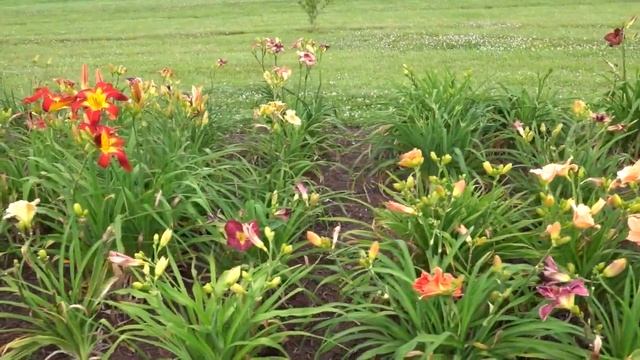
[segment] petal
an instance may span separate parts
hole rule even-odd
[[[553,304],[547,304],[540,307],[539,311],[539,315],[540,317],[543,321],[547,319],[547,318],[554,308]]]
[[[121,166],[125,171],[130,172],[132,171],[132,168],[130,164],[127,156],[125,152],[123,151],[119,151],[114,153],[118,161]]]
[[[111,159],[111,155],[103,153],[99,156],[98,161],[98,165],[102,167],[103,168],[107,168],[109,165]]]
[[[105,110],[108,112],[109,116],[110,119],[113,120],[117,118],[119,111],[119,110],[117,106],[113,104],[109,104],[108,108]]]

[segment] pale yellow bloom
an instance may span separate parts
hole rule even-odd
[[[543,182],[547,184],[551,182],[556,176],[567,177],[570,172],[574,172],[578,170],[578,166],[575,164],[571,164],[572,157],[570,158],[564,163],[558,163],[550,164],[546,165],[539,169],[533,169],[529,171],[538,176]]]
[[[294,110],[288,109],[290,110],[286,110],[284,117],[283,116],[284,120],[291,124],[295,126],[300,126],[301,124],[301,119],[296,115],[296,111]]]
[[[169,263],[169,259],[164,256],[162,256],[157,262],[155,266],[154,273],[156,279],[157,279],[163,275]]]
[[[5,211],[5,216],[4,214],[3,219],[7,219],[14,218],[19,221],[17,225],[20,230],[27,230],[31,229],[33,219],[37,211],[37,206],[41,200],[36,199],[30,202],[23,200],[21,200],[11,203]]]

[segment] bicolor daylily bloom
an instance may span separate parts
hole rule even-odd
[[[400,155],[400,159],[398,163],[399,166],[407,168],[417,168],[421,166],[424,161],[424,159],[421,149],[414,148],[412,150]]]
[[[298,51],[297,53],[298,57],[298,61],[302,64],[308,67],[312,67],[312,66],[316,65],[317,61],[316,57],[312,52],[306,51]]]
[[[560,283],[565,283],[571,281],[571,277],[570,275],[560,271],[557,265],[552,257],[548,256],[544,262],[543,277],[546,285],[550,285]]]
[[[278,54],[284,52],[285,48],[280,39],[276,37],[277,38],[266,38],[265,41],[265,46],[267,51],[273,54]]]
[[[254,220],[247,223],[242,223],[235,220],[229,220],[225,225],[225,231],[227,239],[227,244],[231,247],[239,251],[246,251],[254,245],[264,250],[267,250],[263,242],[259,239],[260,229],[258,223]]]
[[[592,120],[597,123],[605,124],[610,122],[611,121],[611,117],[608,114],[601,112],[597,113],[592,113],[591,116],[591,120]]]
[[[130,267],[140,266],[144,264],[143,260],[133,258],[125,254],[114,251],[109,251],[108,258],[107,256],[108,261],[123,268]]]
[[[20,200],[9,204],[2,219],[7,219],[14,218],[18,221],[17,226],[22,231],[31,229],[33,219],[37,211],[37,206],[41,200],[36,199],[30,202],[25,200]]]
[[[629,230],[629,232],[626,239],[635,243],[640,246],[640,214],[633,214],[628,216],[627,223]]]
[[[40,87],[42,88],[37,88],[32,96],[24,98],[23,101],[24,104],[30,104],[37,101],[41,99],[42,103],[41,107],[43,111],[48,112],[53,112],[58,111],[62,109],[70,107],[74,100],[74,96],[63,94],[53,93],[46,87]]]
[[[543,183],[548,184],[557,176],[563,177],[567,177],[570,172],[574,172],[578,170],[578,166],[575,164],[571,164],[572,158],[570,158],[564,163],[555,163],[546,165],[539,169],[531,169],[530,172],[538,176]]]
[[[228,64],[228,60],[227,60],[223,58],[218,58],[216,62],[216,66],[219,68],[221,68]]]
[[[119,111],[118,107],[110,101],[127,101],[128,97],[115,88],[109,83],[99,82],[95,87],[82,90],[77,94],[72,106],[73,113],[82,108],[87,116],[90,122],[96,124],[99,122],[103,111],[105,111],[112,120],[117,118]]]
[[[565,285],[547,285],[537,286],[537,292],[550,301],[539,309],[539,315],[542,320],[546,320],[550,313],[555,309],[565,309],[574,313],[577,311],[575,303],[575,295],[586,297],[590,295],[582,280],[576,279]]]
[[[127,156],[124,150],[124,140],[116,135],[112,129],[100,126],[98,127],[94,136],[94,141],[100,153],[98,160],[99,165],[104,168],[108,167],[112,157],[116,158],[121,166],[125,171],[130,172],[132,169]]]
[[[412,207],[407,206],[394,201],[388,201],[384,203],[384,204],[387,209],[388,210],[392,212],[405,214],[410,215],[416,215],[417,211]]]
[[[420,299],[426,299],[437,296],[451,296],[458,298],[462,296],[462,287],[463,277],[454,278],[454,276],[448,273],[444,273],[440,267],[435,267],[433,270],[433,275],[423,271],[420,277],[415,280],[413,284],[413,288],[418,294]]]

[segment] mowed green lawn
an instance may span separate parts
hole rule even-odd
[[[331,45],[323,65],[328,93],[347,99],[370,99],[386,94],[402,81],[402,63],[418,70],[424,69],[470,71],[478,82],[488,80],[509,85],[534,86],[537,74],[555,68],[551,84],[562,89],[563,96],[588,97],[602,91],[605,81],[600,75],[608,70],[603,58],[617,61],[619,52],[606,47],[602,38],[609,30],[634,14],[640,15],[640,0],[622,0],[335,0],[319,18],[317,31],[310,34],[306,16],[294,0],[138,0],[134,1],[60,0],[0,0],[0,77],[3,86],[19,95],[27,93],[35,80],[61,76],[77,78],[82,63],[103,67],[110,63],[126,65],[131,76],[156,77],[159,69],[165,66],[173,68],[184,84],[208,84],[209,69],[218,57],[229,59],[229,66],[216,77],[220,91],[239,95],[262,78],[250,51],[253,38],[264,36],[278,36],[288,45],[299,36],[310,36]],[[636,70],[640,61],[640,46],[632,45],[628,57]],[[289,63],[294,64],[294,54],[289,50]],[[31,60],[38,54],[41,61],[34,65]]]

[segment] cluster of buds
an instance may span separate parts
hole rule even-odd
[[[430,155],[430,159],[434,162],[439,166],[445,166],[452,162],[452,156],[448,154],[444,154],[441,158],[433,151],[431,151],[429,155]]]
[[[267,70],[264,71],[263,76],[265,81],[271,88],[276,89],[282,88],[286,82],[292,75],[292,70],[286,66],[274,66],[271,71]]]
[[[370,246],[369,251],[365,254],[363,250],[360,258],[359,262],[360,265],[370,270],[373,266],[374,262],[377,257],[379,252],[380,246],[378,241],[374,241]]]
[[[535,135],[533,131],[531,130],[529,126],[523,126],[523,123],[518,120],[514,122],[513,126],[517,133],[523,138],[525,142],[530,143],[533,139]],[[544,123],[541,125],[544,126]]]
[[[510,163],[506,164],[502,164],[495,166],[490,163],[491,162],[486,161],[482,163],[483,168],[487,174],[488,175],[497,179],[498,178],[503,175],[507,174],[512,168],[512,164]]]

